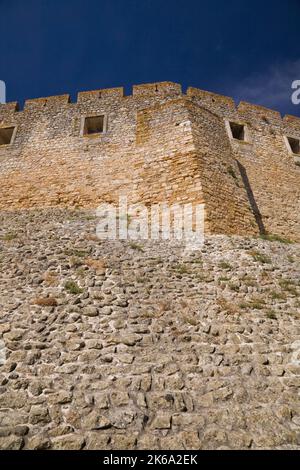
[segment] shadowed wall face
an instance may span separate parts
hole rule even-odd
[[[227,132],[232,153],[237,162],[255,219],[260,232],[267,232],[300,241],[300,169],[299,165],[300,159],[298,155],[293,153],[286,143],[286,136],[294,137],[297,141],[300,136],[300,119],[292,116],[286,116],[282,119],[278,112],[265,108],[242,102],[236,107],[232,99],[196,89],[190,88],[187,93],[196,105],[203,107],[213,112],[221,118],[228,130],[228,124],[231,122],[243,125],[245,134],[242,140],[233,137],[231,133]]]
[[[79,93],[77,103],[70,103],[68,95],[28,100],[23,111],[17,111],[16,103],[0,104],[0,181],[1,187],[0,208],[6,210],[61,205],[70,206],[95,207],[102,202],[117,203],[120,196],[126,195],[129,202],[149,204],[162,203],[206,203],[206,230],[211,233],[252,234],[265,231],[300,240],[299,212],[299,199],[300,168],[297,164],[299,156],[293,153],[293,146],[288,147],[286,138],[297,140],[300,136],[300,120],[292,117],[282,117],[276,112],[242,102],[237,109],[232,99],[195,89],[189,89],[186,95],[182,94],[180,85],[168,82],[133,87],[133,95],[124,97],[122,88]]]

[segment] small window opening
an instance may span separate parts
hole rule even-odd
[[[245,126],[241,124],[230,122],[230,127],[232,135],[233,138],[238,140],[243,141],[245,140]]]
[[[0,145],[8,145],[11,143],[15,127],[8,127],[6,128],[0,128]]]
[[[290,148],[293,154],[295,154],[300,155],[300,140],[295,138],[287,137],[287,139],[289,143]]]
[[[103,116],[86,117],[84,123],[84,130],[83,135],[99,134],[104,132],[104,116],[102,115]]]

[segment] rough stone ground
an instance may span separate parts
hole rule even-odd
[[[0,449],[213,449],[300,448],[300,363],[296,353],[300,348],[299,324],[300,308],[300,260],[299,245],[246,238],[218,236],[207,239],[202,251],[184,255],[180,247],[171,247],[166,243],[100,242],[95,236],[96,221],[88,212],[49,209],[29,212],[1,213],[0,236],[1,293],[0,306],[0,333],[7,359],[0,368]]]

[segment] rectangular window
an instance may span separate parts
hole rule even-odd
[[[232,138],[242,141],[245,141],[245,127],[244,125],[232,122],[229,123],[232,136]]]
[[[94,116],[84,117],[83,120],[82,124],[81,135],[85,136],[90,135],[95,135],[104,133],[106,130],[106,120],[104,115],[100,115],[98,116]]]
[[[0,146],[3,145],[7,145],[11,144],[13,140],[15,127],[11,126],[13,127],[10,127],[0,128]]]
[[[296,155],[300,155],[300,139],[289,137],[287,137],[287,139],[290,149],[291,152]]]

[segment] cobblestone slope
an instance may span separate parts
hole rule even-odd
[[[166,243],[100,242],[95,236],[96,221],[90,212],[50,209],[1,214],[0,237],[1,292],[0,303],[0,338],[6,359],[0,367],[0,449],[195,449],[300,448],[300,362],[297,353],[300,348],[299,322],[300,312],[300,260],[299,245],[249,238],[217,236],[208,238],[201,252],[185,253],[181,247],[170,246]]]

